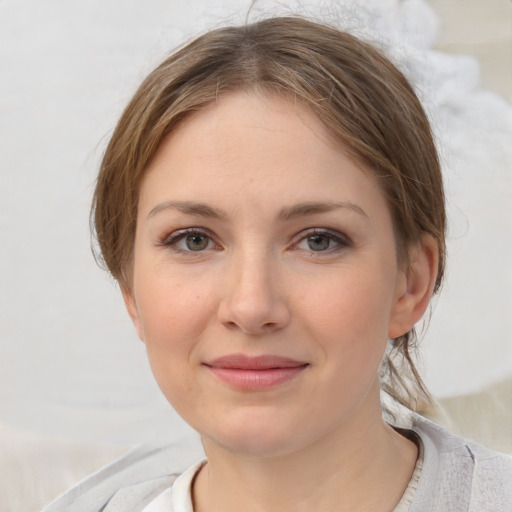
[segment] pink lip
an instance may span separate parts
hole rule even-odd
[[[242,390],[255,391],[269,389],[292,379],[305,369],[308,365],[308,363],[278,356],[271,355],[267,355],[255,357],[249,357],[242,354],[234,354],[203,363],[214,375],[227,384],[235,388]]]

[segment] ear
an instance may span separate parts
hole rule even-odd
[[[431,235],[423,234],[418,245],[409,251],[410,263],[408,269],[403,271],[397,282],[397,294],[391,316],[388,335],[390,339],[396,338],[406,333],[420,320],[428,306],[434,289],[438,271],[439,253],[437,242]]]
[[[144,342],[143,334],[140,320],[139,313],[136,301],[133,291],[133,289],[124,284],[120,284],[120,286],[126,309],[131,319],[136,331],[139,338]]]

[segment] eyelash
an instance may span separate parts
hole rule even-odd
[[[213,238],[209,232],[203,229],[197,228],[186,228],[174,232],[169,235],[161,241],[158,245],[171,249],[178,253],[191,254],[204,252],[204,250],[200,251],[185,250],[177,246],[177,244],[188,236],[197,236],[204,237],[214,244],[219,248],[220,246],[216,244]]]
[[[315,236],[326,237],[337,244],[335,247],[329,247],[328,249],[319,251],[314,251],[311,249],[303,249],[316,255],[329,254],[345,249],[351,246],[351,241],[346,235],[326,229],[313,228],[302,232],[300,234],[297,238],[297,242],[293,244],[296,250],[303,250],[296,247],[299,243]]]
[[[327,229],[312,228],[304,231],[295,237],[296,241],[292,244],[295,250],[301,250],[308,251],[314,254],[330,254],[347,248],[351,246],[351,241],[347,236]],[[218,250],[221,246],[217,244],[211,234],[206,230],[198,228],[187,228],[173,232],[157,244],[163,247],[169,248],[178,253],[182,253],[190,255],[195,253],[200,254],[205,252],[207,248],[197,251],[181,249],[177,244],[188,236],[198,236],[208,238],[208,246],[210,242],[214,244]],[[297,247],[301,242],[316,236],[325,237],[337,244],[335,247],[330,247],[324,250],[316,251],[309,249],[301,249]]]

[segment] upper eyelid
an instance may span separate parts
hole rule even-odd
[[[348,243],[351,241],[350,237],[343,233],[336,230],[325,228],[310,228],[302,231],[293,238],[298,241],[303,240],[303,239],[316,234],[325,236],[329,236],[334,239],[340,240],[340,241]]]
[[[175,239],[190,234],[198,234],[205,235],[213,239],[214,237],[212,233],[208,229],[201,227],[189,227],[175,230],[169,233],[163,237],[163,240]]]
[[[199,234],[208,237],[212,242],[214,244],[218,246],[220,245],[213,234],[209,230],[205,228],[199,227],[192,227],[180,229],[173,231],[157,241],[157,245],[166,247],[176,245],[179,241],[185,237],[190,234]]]

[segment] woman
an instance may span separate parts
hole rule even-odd
[[[345,33],[298,18],[272,18],[249,26],[224,28],[206,34],[166,60],[145,80],[120,119],[103,159],[94,200],[94,223],[104,262],[121,287],[127,310],[146,349],[155,379],[172,406],[201,435],[206,457],[176,479],[164,450],[135,453],[94,476],[46,510],[140,510],[145,512],[271,511],[409,511],[508,510],[512,509],[512,459],[452,436],[415,413],[386,422],[382,414],[381,389],[414,411],[429,400],[410,355],[415,327],[442,281],[445,255],[445,212],[441,173],[428,122],[416,96],[402,74],[374,48]]]

